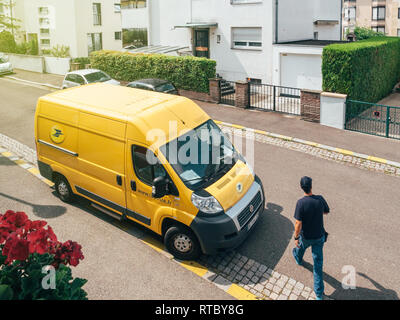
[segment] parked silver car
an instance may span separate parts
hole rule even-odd
[[[6,74],[13,73],[13,69],[11,64],[9,61],[7,56],[5,55],[0,55],[0,75]]]
[[[96,69],[83,69],[81,70],[73,71],[66,74],[62,84],[62,89],[64,89],[82,85],[99,82],[108,83],[115,85],[121,85],[118,81],[113,79],[103,71]]]

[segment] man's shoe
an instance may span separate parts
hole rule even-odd
[[[295,248],[293,248],[292,253],[294,258],[297,265],[301,266],[302,264],[302,262],[299,262],[296,256],[295,252]]]

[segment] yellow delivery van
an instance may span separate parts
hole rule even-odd
[[[185,260],[195,259],[200,253],[213,254],[238,246],[252,230],[264,208],[265,202],[264,190],[261,182],[246,161],[210,117],[194,102],[184,97],[99,83],[58,91],[39,98],[35,115],[35,138],[39,169],[42,176],[54,182],[56,191],[61,200],[67,202],[73,201],[78,196],[89,199],[94,207],[118,219],[129,219],[150,229],[163,237],[166,247],[175,257]]]

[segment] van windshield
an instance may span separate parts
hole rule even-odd
[[[168,161],[188,188],[195,190],[207,187],[219,179],[235,165],[238,159],[244,159],[234,148],[230,141],[213,121],[209,120],[198,127],[162,146],[160,149]]]

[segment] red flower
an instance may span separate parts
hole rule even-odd
[[[47,230],[43,228],[39,229],[40,230],[33,231],[28,234],[27,239],[29,242],[29,252],[32,253],[36,253],[43,254],[49,252],[50,246],[52,242],[57,242],[57,238],[54,233],[51,227],[49,226],[48,226]]]
[[[8,238],[6,243],[3,249],[3,255],[7,256],[7,258],[5,262],[7,264],[15,260],[23,261],[27,259],[29,255],[29,244],[27,240],[21,239],[20,239],[16,233],[12,233]]]

